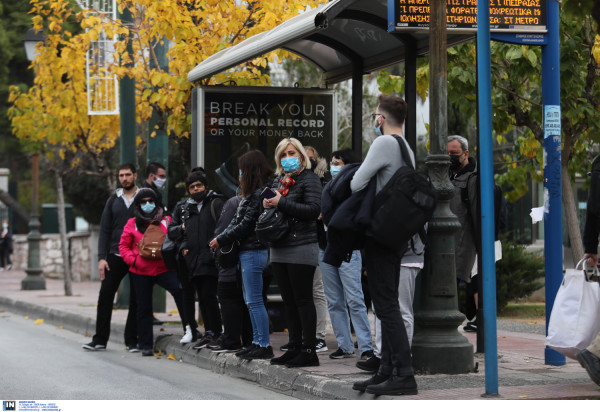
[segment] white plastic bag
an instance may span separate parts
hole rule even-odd
[[[546,345],[570,358],[575,359],[577,353],[587,347],[600,331],[600,283],[586,280],[586,268],[578,269],[581,265],[585,265],[584,258],[577,264],[575,269],[567,269],[562,283],[556,296],[548,327],[548,334],[546,340]]]

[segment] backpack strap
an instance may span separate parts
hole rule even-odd
[[[393,137],[395,137],[400,147],[401,152],[404,163],[408,166],[413,168],[413,170],[417,170],[411,159],[410,155],[408,151],[407,144],[399,135],[394,134]]]

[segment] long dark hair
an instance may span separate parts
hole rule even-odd
[[[266,180],[273,174],[273,170],[269,165],[265,156],[260,150],[251,150],[238,158],[238,166],[242,173],[240,180],[241,194],[246,197],[265,184]]]

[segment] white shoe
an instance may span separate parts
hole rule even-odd
[[[7,269],[8,271],[12,269],[12,264],[11,264],[7,265],[6,271]]]
[[[190,325],[186,326],[186,331],[184,335],[180,341],[180,343],[184,344],[193,342],[192,341],[192,331]]]

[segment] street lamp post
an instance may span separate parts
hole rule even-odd
[[[32,205],[29,223],[29,232],[27,237],[28,245],[28,262],[26,271],[27,275],[21,282],[21,290],[45,290],[47,285],[42,274],[42,270],[40,262],[40,246],[41,240],[40,227],[40,223],[38,211],[39,197],[39,153],[32,154]],[[28,60],[33,61],[37,55],[36,48],[37,43],[44,40],[44,36],[41,32],[37,32],[33,29],[29,29],[23,39]]]

